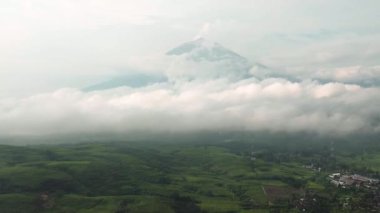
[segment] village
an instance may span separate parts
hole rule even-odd
[[[328,180],[329,179],[331,184],[335,185],[337,187],[346,188],[350,188],[354,187],[358,188],[377,189],[379,184],[379,180],[377,179],[371,178],[364,176],[356,174],[351,174],[333,173],[328,176]]]

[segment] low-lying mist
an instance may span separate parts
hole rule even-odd
[[[292,82],[285,79],[276,78],[261,80],[250,78],[241,81],[231,82],[222,79],[202,81],[183,81],[160,83],[140,88],[123,87],[104,91],[84,92],[77,89],[63,89],[50,93],[35,95],[28,98],[0,100],[0,135],[4,138],[24,138],[53,137],[73,135],[80,135],[85,138],[102,135],[106,138],[130,137],[135,138],[149,138],[156,135],[175,135],[208,132],[220,133],[227,132],[265,132],[303,133],[314,134],[324,136],[343,136],[355,134],[377,134],[380,130],[380,110],[377,105],[380,101],[380,90],[375,87],[367,88],[352,84],[336,83],[328,83],[324,84],[309,80],[298,82]]]

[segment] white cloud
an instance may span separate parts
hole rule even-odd
[[[33,135],[87,133],[113,133],[126,134],[136,132],[189,132],[226,130],[231,131],[238,131],[242,130],[255,131],[265,130],[274,131],[299,132],[314,132],[322,134],[343,134],[363,132],[378,132],[380,124],[380,109],[371,105],[378,103],[380,99],[380,90],[376,88],[364,88],[357,86],[338,83],[321,84],[311,81],[306,81],[299,83],[294,83],[281,79],[268,79],[260,82],[254,79],[249,79],[231,84],[222,79],[206,81],[184,82],[175,84],[165,83],[138,89],[122,88],[100,92],[85,93],[74,89],[62,89],[55,92],[33,96],[24,99],[4,100],[0,103],[0,135]]]
[[[363,84],[380,84],[380,66],[374,66],[370,67],[362,66],[353,66],[351,67],[341,67],[329,69],[328,68],[322,69],[317,70],[317,71],[313,76],[313,77],[323,79],[327,79],[335,81],[350,83]]]
[[[198,33],[194,38],[194,40],[198,40],[196,39],[207,37],[208,34],[210,30],[210,23],[204,23],[202,27]]]

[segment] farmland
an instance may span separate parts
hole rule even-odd
[[[21,147],[2,145],[0,149],[0,208],[6,212],[156,212],[269,212],[297,211],[298,200],[310,194],[322,201],[318,205],[333,211],[341,208],[341,203],[332,199],[337,199],[353,192],[343,192],[330,186],[326,179],[326,174],[336,168],[351,166],[363,170],[360,166],[366,161],[373,162],[377,159],[375,151],[361,160],[343,161],[346,155],[337,153],[337,157],[323,157],[331,154],[323,146],[315,148],[313,156],[308,154],[307,148],[284,150],[277,150],[276,145],[272,146],[240,142],[200,143],[109,142],[107,143],[91,143],[52,145],[38,145]],[[320,172],[303,166],[311,161],[323,168]],[[367,172],[376,175],[376,167],[371,166]],[[310,212],[315,212],[320,210],[309,208]],[[324,205],[323,200],[329,200],[329,204]],[[364,195],[365,191],[358,193]]]

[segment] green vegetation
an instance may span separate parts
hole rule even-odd
[[[238,142],[204,143],[157,143],[117,142],[112,143],[92,143],[65,145],[45,145],[21,147],[0,146],[0,212],[66,212],[112,212],[116,213],[139,212],[297,212],[299,198],[312,199],[318,198],[318,205],[310,204],[307,208],[307,212],[339,212],[346,196],[353,200],[350,204],[351,210],[355,208],[357,212],[366,212],[365,207],[359,206],[368,194],[364,191],[340,190],[333,187],[325,180],[328,172],[346,168],[376,176],[379,170],[380,150],[372,149],[364,154],[357,152],[355,147],[345,146],[347,148],[331,153],[328,144],[319,144],[297,145],[290,143],[288,147],[265,143]],[[322,168],[320,172],[304,166],[311,164]]]

